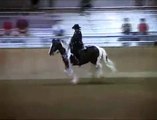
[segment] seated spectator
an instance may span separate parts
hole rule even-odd
[[[92,0],[81,0],[80,5],[80,13],[83,14],[83,12],[84,12],[89,9],[92,8]]]
[[[7,36],[11,35],[13,27],[12,22],[8,21],[5,21],[3,24],[3,35],[7,35]]]
[[[122,33],[126,35],[129,35],[132,31],[132,26],[129,22],[129,18],[124,18],[124,22],[121,27],[122,29]]]
[[[63,27],[60,22],[62,20],[55,20],[53,25],[52,26],[52,31],[53,35],[57,37],[61,37],[64,36],[65,32],[65,29],[64,31]]]
[[[148,25],[146,22],[146,19],[142,18],[141,17],[140,22],[138,26],[138,31],[140,35],[147,35],[148,33],[149,26]]]
[[[27,35],[28,31],[29,24],[27,20],[25,19],[18,19],[16,23],[17,32],[21,35]]]
[[[33,9],[37,9],[38,8],[39,0],[31,0],[31,8]]]
[[[135,0],[135,6],[144,6],[144,4],[145,0]]]

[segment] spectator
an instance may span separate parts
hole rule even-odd
[[[13,27],[12,22],[10,21],[4,21],[3,26],[3,35],[9,35],[7,36],[11,35]]]
[[[135,0],[135,6],[143,6],[144,4],[144,0]]]
[[[122,29],[122,33],[126,35],[129,35],[132,31],[132,26],[129,22],[129,18],[124,18],[124,22],[121,27]]]
[[[53,7],[53,2],[55,1],[52,0],[50,0],[48,1],[49,7]]]
[[[31,8],[33,9],[37,9],[38,7],[39,0],[31,0]]]
[[[28,31],[29,24],[27,20],[25,19],[18,19],[16,23],[17,32],[21,35],[27,35]]]
[[[147,35],[148,33],[149,26],[148,25],[146,22],[146,19],[145,18],[142,18],[141,17],[140,22],[138,26],[138,31],[140,35]]]
[[[60,37],[60,38],[64,36],[65,32],[65,30],[64,30],[62,25],[61,24],[61,20],[55,20],[53,25],[52,26],[52,32],[54,36],[59,37]]]
[[[86,10],[90,9],[92,6],[92,0],[81,0],[80,5],[80,12],[81,14]]]

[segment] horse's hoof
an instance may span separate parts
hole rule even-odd
[[[74,83],[75,85],[78,83],[79,79],[76,77],[71,81],[73,85]]]
[[[67,69],[66,70],[65,68],[64,73],[68,74],[68,76],[71,76],[73,74],[73,70]]]
[[[67,70],[65,68],[64,73],[67,73]]]
[[[74,81],[71,81],[73,85],[75,85],[79,82]]]

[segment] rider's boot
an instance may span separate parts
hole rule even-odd
[[[74,57],[76,65],[79,65],[79,60],[75,55]]]
[[[86,52],[87,50],[88,49],[84,46],[81,50]]]
[[[79,60],[74,54],[72,57],[72,60],[73,58],[72,63],[74,65],[79,65]]]

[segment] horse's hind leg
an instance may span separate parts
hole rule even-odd
[[[96,67],[96,74],[99,79],[100,76],[101,78],[103,74],[102,67],[103,67],[101,63],[101,55],[99,55],[97,59],[95,67]]]
[[[95,64],[90,63],[92,64],[90,64],[90,69],[88,74],[91,78],[95,78],[96,76],[95,72],[96,74],[96,71]]]
[[[103,73],[102,67],[103,67],[101,63],[101,56],[100,55],[98,56],[96,61],[91,61],[91,63],[95,66],[94,71],[94,75],[93,73],[94,76],[92,77],[97,77],[98,78],[102,77]],[[92,70],[92,72],[93,72],[93,71]]]
[[[102,68],[102,64],[101,63],[97,63],[95,67],[96,69],[96,77],[98,78],[102,77],[103,73]]]

